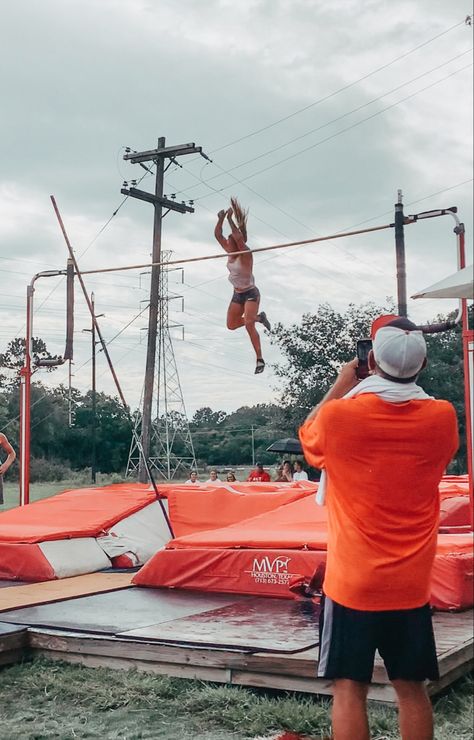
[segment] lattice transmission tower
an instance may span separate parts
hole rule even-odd
[[[168,276],[170,271],[178,271],[163,267],[160,271],[159,282],[157,349],[157,360],[155,368],[155,378],[153,391],[155,414],[152,421],[149,466],[163,480],[171,480],[180,472],[189,472],[189,468],[196,467],[196,462],[192,438],[186,413],[170,329],[175,328],[182,328],[182,324],[169,323],[169,304],[171,300],[182,299],[182,296],[168,292]],[[135,418],[135,427],[131,442],[126,475],[133,475],[139,471],[140,457],[136,440],[140,438],[142,414],[137,410]],[[171,251],[162,251],[162,261],[166,263],[170,259]]]

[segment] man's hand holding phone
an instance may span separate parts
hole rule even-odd
[[[357,341],[357,356],[358,362],[356,370],[356,377],[361,380],[369,376],[370,373],[368,363],[368,357],[369,353],[372,349],[372,339],[363,339]]]

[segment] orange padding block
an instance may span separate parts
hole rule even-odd
[[[181,588],[202,591],[247,594],[291,599],[297,598],[289,589],[290,582],[299,577],[310,578],[318,566],[326,560],[326,551],[299,551],[280,549],[243,549],[197,548],[189,550],[164,550],[156,554],[133,578],[133,583],[138,586]]]
[[[280,548],[325,550],[327,545],[327,509],[316,504],[313,495],[309,495],[275,509],[227,526],[174,538],[168,544],[166,549],[199,548],[213,547],[226,548]]]
[[[57,577],[52,566],[43,553],[39,545],[35,543],[30,543],[0,542],[0,578],[7,580],[32,581],[32,582],[45,581],[49,581]]]
[[[441,611],[462,610],[474,607],[473,586],[473,553],[453,553],[445,555],[437,555],[432,573],[431,597],[430,602],[433,607]]]
[[[454,476],[443,476],[439,485],[439,490],[441,499],[462,495],[469,495],[469,478],[467,474],[466,475]]]
[[[465,495],[457,495],[455,496],[450,496],[442,499],[440,509],[440,526],[446,527],[447,526],[468,526],[471,520],[470,518],[471,504],[469,496]]]
[[[228,488],[224,486],[167,486],[166,496],[168,500],[170,518],[176,538],[193,533],[221,528],[270,511],[308,496],[314,501],[314,494],[317,489],[315,484],[250,484],[240,484],[239,491],[234,485]],[[263,491],[259,486],[264,486]]]
[[[0,542],[31,543],[77,537],[93,537],[108,529],[114,524],[142,508],[156,499],[156,495],[144,484],[117,484],[96,488],[72,489],[58,495],[0,513]]]

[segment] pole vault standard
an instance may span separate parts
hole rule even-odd
[[[45,271],[35,274],[27,288],[27,306],[25,352],[24,364],[20,371],[20,506],[29,504],[30,455],[31,405],[31,377],[33,373],[33,302],[36,280],[40,278],[54,277],[63,275],[67,276],[67,318],[66,345],[64,357],[38,360],[34,369],[42,367],[54,367],[62,364],[67,360],[73,360],[73,306],[74,296],[73,292],[74,268],[73,262],[69,258],[66,270],[57,270]]]
[[[466,423],[466,434],[467,464],[471,505],[470,509],[471,523],[471,529],[474,529],[474,415],[474,400],[472,396],[474,377],[474,331],[469,329],[469,321],[466,299],[460,299],[457,321],[462,320],[463,365],[464,373],[464,392]],[[424,212],[408,217],[415,221],[447,215],[451,215],[455,222],[454,232],[457,240],[457,263],[458,271],[466,266],[465,243],[465,227],[458,217],[456,208]]]

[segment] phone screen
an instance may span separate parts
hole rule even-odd
[[[358,366],[356,370],[356,374],[359,379],[367,378],[369,374],[368,361],[368,357],[369,353],[372,348],[372,340],[370,339],[357,340],[357,350]]]

